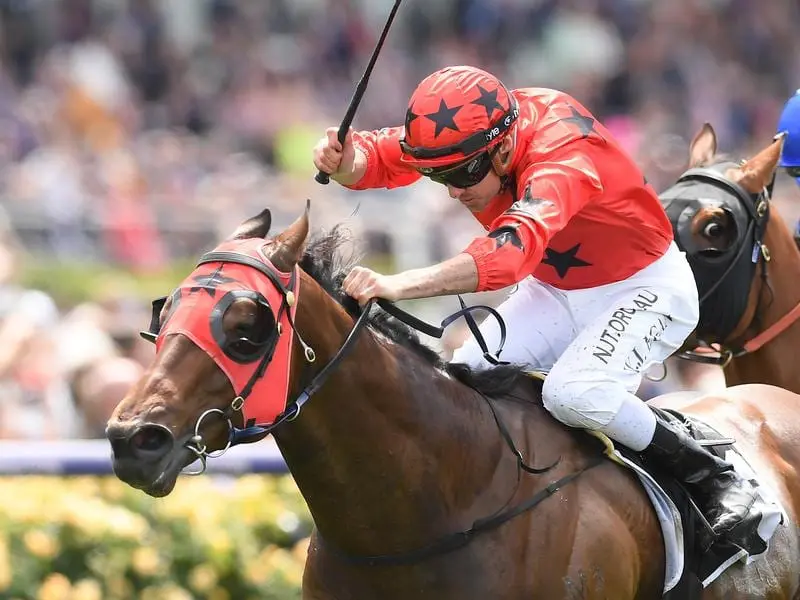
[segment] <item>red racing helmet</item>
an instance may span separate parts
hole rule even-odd
[[[402,161],[424,172],[429,169],[459,163],[497,145],[511,129],[519,114],[517,102],[498,78],[483,70],[469,66],[450,66],[435,72],[421,81],[410,99],[406,115],[404,136],[401,140]]]

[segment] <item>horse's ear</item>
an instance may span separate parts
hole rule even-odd
[[[738,182],[743,187],[749,192],[753,194],[760,194],[771,182],[778,164],[786,136],[786,131],[775,136],[774,141],[756,155],[744,163],[740,168],[742,175]]]
[[[305,247],[310,225],[309,220],[310,204],[310,200],[307,200],[305,210],[301,216],[285,230],[276,236],[274,240],[276,247],[271,259],[275,266],[284,271],[289,271],[302,257]]]
[[[689,166],[692,168],[698,167],[712,163],[717,150],[717,140],[715,132],[711,124],[706,122],[704,123],[699,132],[695,135],[690,144],[690,155]]]
[[[271,226],[271,213],[269,209],[264,209],[261,213],[248,219],[238,226],[232,235],[227,240],[237,240],[254,238],[259,237],[266,237]]]

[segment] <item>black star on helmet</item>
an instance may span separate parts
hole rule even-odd
[[[411,106],[409,106],[406,113],[405,124],[405,128],[407,132],[410,129],[412,122],[420,116],[414,113]]]
[[[487,114],[487,118],[491,119],[493,113],[496,108],[504,112],[503,106],[497,101],[498,92],[497,88],[491,91],[485,89],[479,85],[477,86],[480,91],[480,96],[471,102],[471,104],[483,106],[486,110]]]
[[[189,292],[193,293],[201,291],[205,291],[210,297],[215,297],[217,287],[237,280],[222,275],[220,268],[210,274],[194,276],[193,279],[198,285],[190,288]]]
[[[454,121],[454,117],[463,106],[459,106],[451,108],[448,107],[444,99],[441,99],[439,109],[434,113],[424,115],[436,124],[434,137],[438,137],[443,130],[447,128],[457,132],[460,131]]]

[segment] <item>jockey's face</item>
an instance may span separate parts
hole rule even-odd
[[[499,193],[501,185],[501,179],[492,169],[479,184],[465,188],[461,188],[448,184],[446,185],[450,196],[458,201],[472,212],[478,213],[484,210],[492,199]]]
[[[460,187],[451,183],[445,183],[450,197],[456,199],[473,213],[478,213],[483,211],[495,196],[499,195],[502,185],[501,176],[495,171],[495,162],[492,167],[478,183],[465,187]],[[507,136],[500,145],[497,152],[497,158],[502,164],[506,162],[513,152],[513,137]]]

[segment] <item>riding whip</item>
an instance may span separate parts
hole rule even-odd
[[[378,56],[393,20],[402,0],[395,0],[394,4],[368,64],[362,76],[357,85],[347,110],[340,125],[337,136],[340,144],[344,145],[344,141],[353,119],[359,104],[362,99],[366,89],[368,81]],[[314,179],[319,183],[325,185],[329,183],[330,175],[319,170]]]

